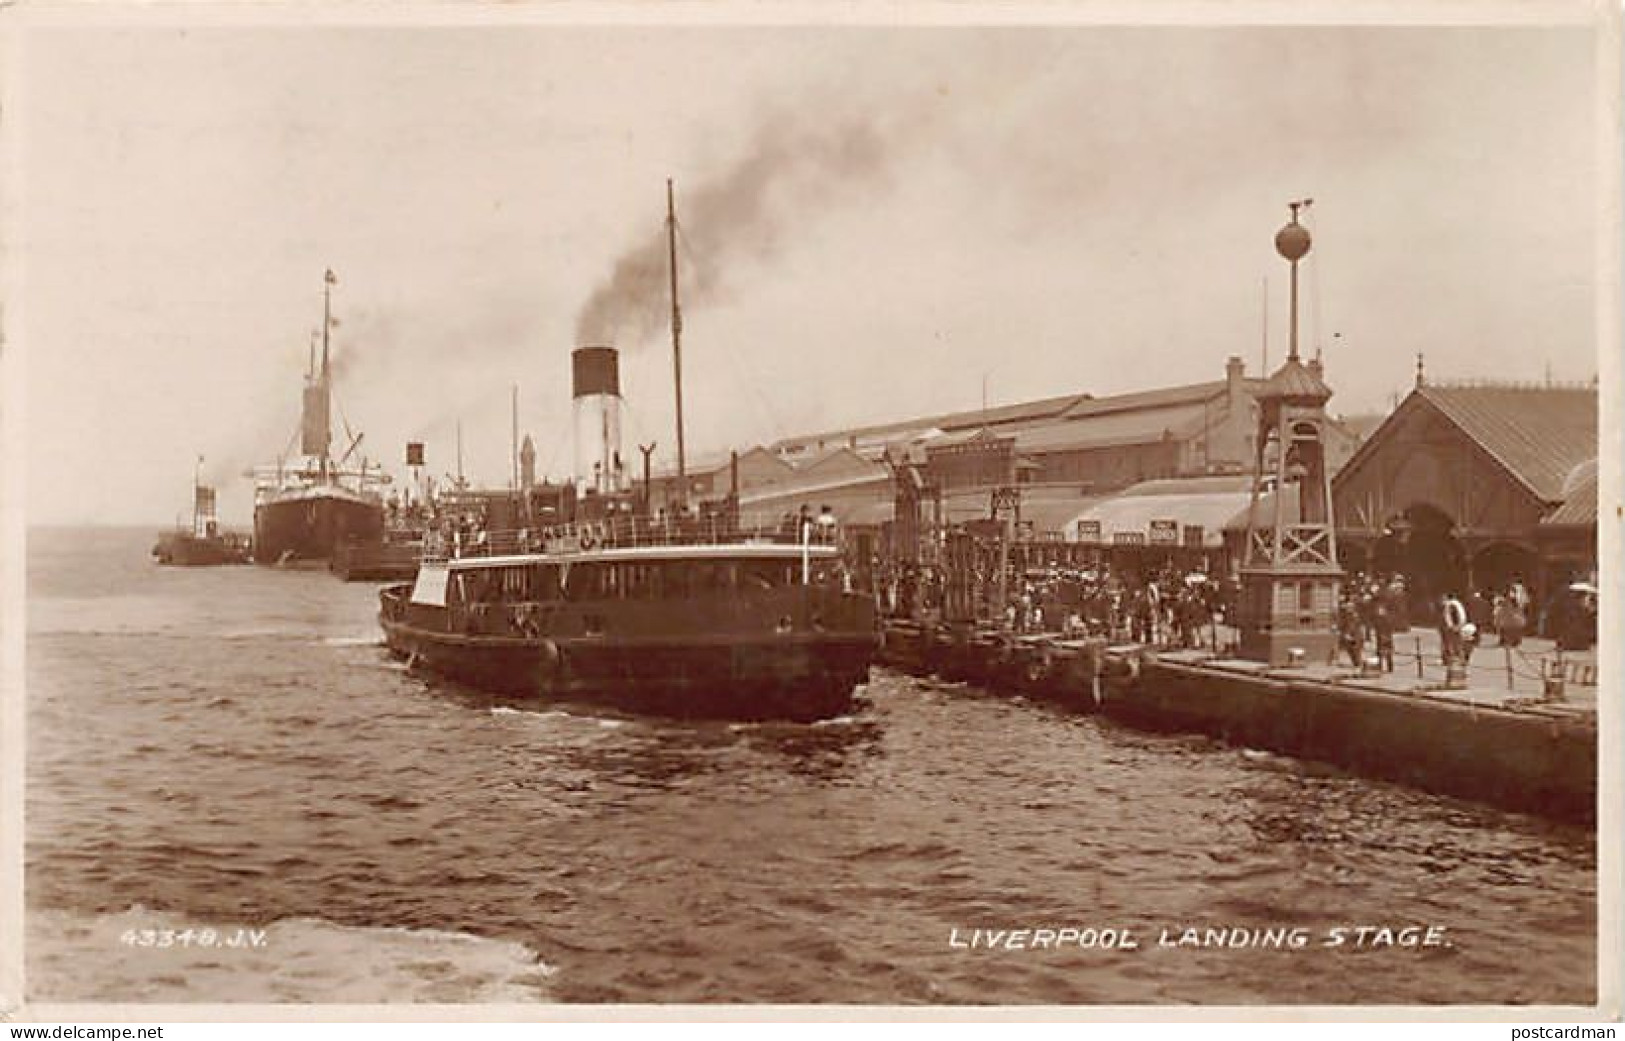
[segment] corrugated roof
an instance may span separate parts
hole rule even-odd
[[[1295,357],[1289,357],[1269,379],[1263,389],[1264,394],[1277,398],[1284,398],[1291,401],[1324,402],[1332,396],[1332,391],[1314,371]]]
[[[1059,421],[1051,425],[1017,432],[1016,451],[1027,454],[1062,451],[1074,449],[1150,443],[1162,440],[1164,436],[1177,437],[1202,423],[1207,409],[1202,400],[1192,404],[1140,409]]]
[[[958,431],[990,425],[1002,425],[1053,418],[1080,401],[1089,398],[1087,394],[1073,393],[1040,400],[910,419],[888,423],[841,428],[808,435],[784,438],[774,443],[773,449],[781,452],[792,446],[807,446],[814,449],[821,442],[827,448],[850,444],[854,438],[859,443],[908,439],[934,429],[940,431]]]
[[[1598,518],[1598,478],[1594,469],[1587,478],[1582,479],[1558,508],[1541,520],[1542,527],[1572,527],[1583,528],[1596,526]]]
[[[937,418],[934,424],[945,430],[955,430],[967,427],[978,427],[1055,417],[1081,401],[1089,399],[1089,395],[1075,393],[1033,401],[951,414]]]
[[[837,473],[844,472],[871,474],[879,467],[883,468],[883,464],[876,463],[864,457],[852,449],[843,446],[827,451],[813,458],[803,461],[792,468],[785,464],[787,468],[801,475],[811,475],[815,473],[825,479],[832,479]]]
[[[942,434],[924,443],[927,450],[967,444],[979,441],[997,443],[1008,439],[1014,435],[1002,432],[994,432],[981,427],[972,429],[964,429]]]
[[[869,473],[837,474],[823,480],[816,475],[809,475],[810,479],[806,481],[782,482],[741,491],[740,499],[741,505],[749,505],[808,497],[861,487],[867,484],[884,482],[884,487],[889,488],[891,479],[889,470],[882,466]]]
[[[1131,410],[1164,408],[1207,401],[1224,392],[1228,386],[1225,380],[1219,380],[1187,385],[1080,400],[1059,417],[1068,420]],[[1251,391],[1264,381],[1247,378],[1244,382]]]
[[[1067,538],[1076,539],[1078,522],[1088,520],[1100,521],[1102,542],[1111,543],[1118,532],[1148,533],[1152,520],[1174,520],[1181,526],[1181,543],[1184,525],[1200,525],[1203,530],[1203,545],[1209,547],[1221,546],[1226,525],[1240,512],[1247,510],[1251,498],[1250,483],[1237,478],[1200,478],[1186,482],[1172,481],[1147,482],[1151,487],[1137,485],[1116,496],[1101,501],[1081,511],[1067,525]],[[1176,488],[1182,483],[1186,484],[1184,491]]]
[[[703,453],[685,458],[685,476],[693,478],[726,473],[732,466],[731,453],[727,451]],[[744,464],[756,458],[762,458],[770,462],[787,475],[795,469],[788,463],[761,445],[739,452],[740,463]],[[675,460],[652,468],[651,480],[674,480],[676,476]],[[637,462],[638,456],[632,455],[632,460]],[[641,470],[636,476],[641,480]],[[628,472],[633,469],[629,463]],[[623,461],[627,456],[623,452]]]
[[[1261,526],[1273,525],[1275,505],[1275,493],[1272,491],[1261,494],[1258,501],[1256,519]],[[1246,532],[1252,518],[1249,517],[1250,503],[1244,502],[1243,506],[1224,524],[1225,532]],[[1290,483],[1286,488],[1286,496],[1285,507],[1290,517],[1296,515],[1298,508],[1298,497],[1299,485]]]
[[[1597,393],[1595,387],[1488,385],[1424,385],[1416,391],[1546,502],[1562,501],[1564,482],[1576,466],[1598,455]]]
[[[1087,496],[1074,486],[1021,485],[1020,515],[1023,521],[1031,521],[1036,532],[1059,532],[1082,511],[1100,500],[1100,496]],[[990,489],[979,489],[974,491],[956,491],[944,495],[944,509],[950,520],[956,522],[990,516]]]
[[[984,409],[973,409],[888,423],[861,425],[780,439],[770,447],[779,454],[796,449],[815,449],[822,442],[824,449],[859,442],[877,443],[899,439],[904,435],[915,435],[928,428],[957,433],[993,425],[1002,433],[1055,421],[1081,419],[1128,411],[1198,405],[1224,394],[1228,385],[1225,379],[1102,397],[1078,392]],[[1268,381],[1257,377],[1245,377],[1241,380],[1248,394],[1256,394]]]
[[[820,451],[841,446],[849,446],[854,440],[860,444],[872,441],[883,441],[893,439],[905,439],[919,431],[928,429],[935,424],[931,418],[912,418],[894,422],[831,430],[813,434],[782,438],[770,445],[770,450],[780,454],[795,448],[804,451]]]
[[[1220,475],[1153,479],[1140,482],[1122,491],[1121,496],[1144,495],[1180,495],[1241,492],[1250,494],[1254,479],[1249,473]]]
[[[1096,496],[1085,497],[1075,492],[1068,496],[1048,497],[1029,497],[1024,495],[1021,508],[1021,516],[1024,521],[1031,521],[1036,533],[1065,532],[1067,528],[1080,514],[1102,501],[1102,497]]]

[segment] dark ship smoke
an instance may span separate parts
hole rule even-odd
[[[806,127],[785,120],[766,123],[743,156],[719,176],[692,188],[677,184],[681,293],[685,303],[715,298],[725,289],[721,275],[742,258],[771,256],[780,244],[788,221],[804,221],[832,205],[877,190],[896,158],[903,135],[886,131],[869,119],[856,119],[833,126]],[[590,296],[577,318],[575,343],[613,342],[627,348],[639,344],[665,327],[670,309],[666,231],[663,222],[617,260],[608,277]]]

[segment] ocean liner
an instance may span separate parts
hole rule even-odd
[[[379,540],[383,533],[384,505],[375,488],[389,479],[363,457],[350,464],[362,439],[359,433],[352,436],[340,458],[332,457],[330,331],[335,323],[331,311],[331,290],[337,279],[330,269],[325,275],[320,357],[318,365],[314,342],[304,387],[301,425],[295,436],[300,441],[300,454],[294,458],[280,457],[274,467],[253,471],[256,481],[253,551],[256,563],[267,564],[329,560],[339,544],[349,539]]]

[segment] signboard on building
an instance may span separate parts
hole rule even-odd
[[[1086,543],[1098,543],[1102,539],[1101,522],[1097,520],[1081,520],[1077,522],[1078,541]]]
[[[1179,526],[1176,520],[1152,520],[1149,524],[1149,544],[1162,546],[1177,545],[1179,541]]]
[[[1113,542],[1117,545],[1145,545],[1147,541],[1146,533],[1135,531],[1120,531],[1114,533]]]
[[[411,466],[424,466],[424,444],[420,442],[407,442],[406,447],[406,465]]]

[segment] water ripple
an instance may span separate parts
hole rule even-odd
[[[1589,1003],[1594,995],[1595,845],[1591,833],[1424,794],[1197,737],[1152,735],[967,688],[877,673],[852,715],[818,725],[662,723],[571,705],[510,704],[392,667],[376,644],[373,587],[257,568],[170,570],[128,564],[147,549],[145,534],[83,546],[31,545],[27,887],[34,1000],[1010,1003]],[[1454,946],[1431,950],[1191,950],[1158,946],[1162,929],[1299,926],[1320,932],[1365,924],[1444,926]],[[118,940],[128,930],[199,927],[266,927],[276,949],[258,957],[231,950],[137,959]],[[1141,939],[1136,949],[970,950],[950,944],[952,934],[1055,927],[1127,928]]]

